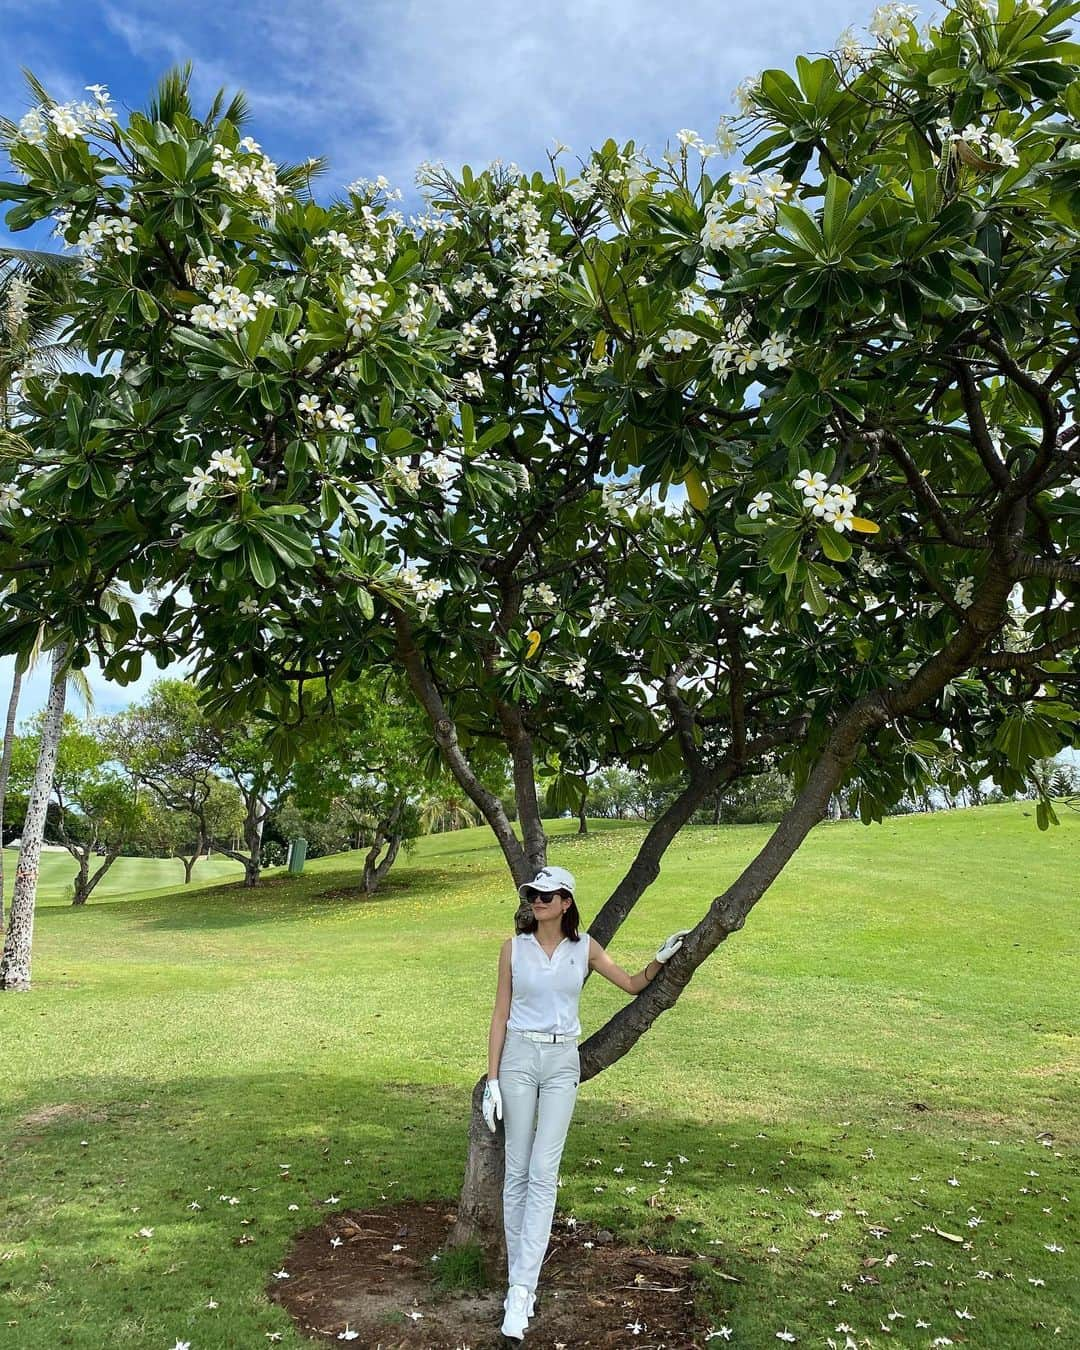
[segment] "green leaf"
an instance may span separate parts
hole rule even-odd
[[[789,203],[779,202],[777,208],[778,221],[787,226],[786,231],[777,226],[777,232],[795,238],[809,253],[820,258],[825,252],[825,241],[817,225],[805,211]]]
[[[836,239],[845,217],[852,186],[850,182],[836,174],[829,174],[826,183],[826,192],[823,213],[823,235],[826,245],[832,245]]]
[[[151,294],[143,289],[137,289],[135,293],[139,309],[144,319],[151,324],[159,318],[159,307]]]
[[[259,353],[270,331],[274,321],[274,309],[269,306],[259,306],[255,319],[247,326],[245,347],[248,357],[253,360]]]
[[[473,409],[469,403],[460,403],[460,420],[464,446],[467,448],[472,446],[475,438],[475,425]]]
[[[253,578],[261,588],[268,589],[275,584],[276,574],[270,550],[264,541],[258,537],[249,537],[245,549],[248,564]]]
[[[779,530],[770,543],[767,555],[767,560],[770,570],[777,575],[793,572],[797,565],[800,554],[800,547],[803,535],[800,527],[787,527]]]
[[[852,545],[841,533],[835,530],[830,526],[826,525],[817,527],[817,536],[823,550],[827,557],[834,561],[843,562],[850,558],[852,551]]]

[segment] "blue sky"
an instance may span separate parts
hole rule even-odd
[[[556,138],[580,154],[611,136],[660,149],[684,126],[710,137],[719,116],[732,112],[731,91],[744,76],[769,66],[789,66],[797,53],[828,50],[848,23],[865,26],[873,6],[850,0],[756,0],[680,0],[550,0],[530,7],[519,0],[237,0],[189,0],[170,6],[138,0],[0,0],[0,112],[16,120],[30,106],[20,67],[30,68],[56,99],[83,98],[86,84],[108,84],[117,107],[142,108],[157,78],[170,66],[191,59],[197,100],[206,103],[220,86],[246,91],[252,107],[251,132],[273,158],[290,160],[325,154],[332,166],[322,185],[327,195],[357,177],[384,174],[409,194],[416,165],[425,159],[480,166],[497,157],[538,168]],[[94,666],[89,671],[99,712],[113,711],[139,696],[159,673],[152,665],[142,681],[125,689],[106,682]],[[27,681],[20,710],[26,717],[45,704],[47,661]],[[0,696],[6,700],[12,661],[0,659]]]

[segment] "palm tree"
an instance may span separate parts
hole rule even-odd
[[[28,991],[30,987],[30,961],[38,868],[62,725],[67,683],[67,664],[70,648],[66,642],[59,642],[53,650],[52,674],[33,785],[30,793],[15,879],[9,920],[0,961],[0,990]]]
[[[16,656],[11,692],[9,697],[2,753],[0,757],[0,844],[2,844],[6,795],[15,736],[16,715],[24,676],[32,671],[40,658],[46,630],[42,628],[38,632],[34,645],[30,652]],[[84,669],[68,669],[65,673],[65,684],[79,696],[87,713],[94,708],[93,691]],[[0,943],[4,932],[4,901],[5,887],[3,850],[0,846]]]
[[[421,806],[419,816],[420,828],[423,833],[431,833],[455,830],[477,824],[480,818],[477,809],[471,801],[463,796],[453,793],[448,793],[440,796],[433,795],[426,798]]]

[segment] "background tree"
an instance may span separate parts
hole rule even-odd
[[[215,834],[223,838],[232,838],[248,816],[235,786],[228,790],[216,772],[221,748],[219,736],[203,713],[195,687],[183,680],[165,679],[157,680],[144,700],[116,716],[114,752],[134,781],[155,795],[166,809],[176,813],[185,822],[186,836],[177,853],[184,863],[185,883],[190,883],[196,860],[205,855]]]
[[[357,844],[366,848],[361,884],[366,894],[373,894],[395,861],[402,844],[416,838],[420,831],[418,804],[425,790],[424,768],[431,746],[430,730],[401,682],[389,674],[350,682],[335,694],[334,715],[314,722],[308,743],[295,771],[294,806],[311,815],[329,805],[350,816],[357,829]]]
[[[242,851],[223,844],[221,833],[210,835],[218,850],[242,863],[245,869],[244,882],[246,887],[257,886],[263,862],[263,836],[265,823],[288,789],[289,767],[283,768],[267,742],[267,723],[255,719],[216,728],[217,749],[216,764],[221,776],[235,787],[243,804],[242,834],[245,847]]]
[[[62,722],[67,684],[67,667],[70,651],[66,644],[60,643],[53,647],[49,693],[42,722],[38,749],[23,828],[11,904],[0,963],[0,990],[29,991],[31,984],[32,940],[38,870]]]
[[[56,831],[59,839],[77,861],[78,869],[73,885],[73,905],[83,905],[120,853],[138,838],[142,813],[134,785],[120,773],[112,761],[111,740],[107,718],[86,724],[69,714],[64,714],[52,784],[52,796],[57,806]],[[36,718],[29,733],[18,739],[13,759],[13,781],[17,786],[30,785],[38,757],[43,716]]]

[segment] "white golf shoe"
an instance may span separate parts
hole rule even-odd
[[[526,1315],[528,1320],[532,1320],[534,1313],[536,1295],[533,1291],[529,1293],[527,1311]],[[505,1312],[508,1305],[508,1297],[504,1296],[503,1304],[502,1305]]]
[[[527,1288],[521,1285],[510,1285],[504,1302],[505,1314],[501,1328],[502,1334],[509,1339],[523,1340],[533,1301]]]

